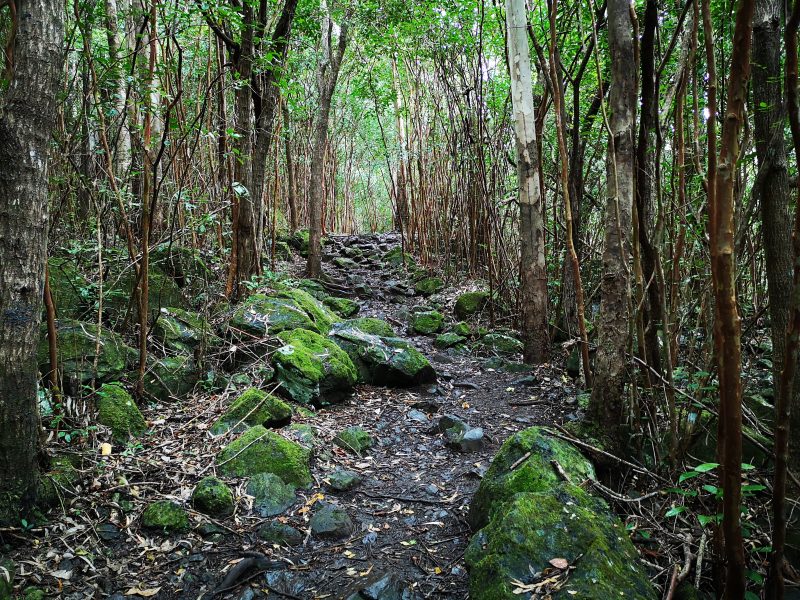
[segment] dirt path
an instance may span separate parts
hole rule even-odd
[[[277,519],[305,533],[304,544],[287,549],[261,541],[256,532],[267,521],[248,509],[243,481],[230,480],[239,498],[235,515],[216,523],[191,510],[192,532],[167,538],[139,528],[139,514],[148,501],[171,498],[186,507],[195,482],[214,471],[214,455],[223,442],[208,435],[207,428],[230,400],[230,396],[198,393],[180,403],[158,405],[144,412],[153,429],[152,434],[123,453],[101,458],[96,451],[87,459],[82,493],[76,498],[66,498],[67,513],[52,515],[50,525],[27,532],[4,531],[2,540],[17,545],[12,555],[27,578],[26,583],[72,600],[107,597],[199,598],[216,588],[233,562],[255,551],[280,562],[244,574],[233,588],[215,597],[245,599],[264,597],[343,598],[373,585],[361,598],[467,598],[467,577],[462,558],[471,533],[465,520],[469,501],[499,444],[515,431],[536,424],[560,423],[576,408],[564,400],[574,396],[564,374],[546,366],[533,373],[510,373],[485,367],[486,355],[435,350],[430,337],[407,337],[430,359],[438,373],[438,383],[405,390],[360,385],[349,400],[292,422],[309,424],[315,432],[312,488],[298,492],[297,503]],[[401,293],[405,279],[383,269],[371,258],[343,268],[326,261],[326,272],[335,283],[353,290],[361,280],[373,289],[373,297],[361,299],[360,316],[378,316],[391,322],[403,336],[406,311],[429,300]],[[343,506],[354,523],[353,534],[346,540],[324,541],[307,535],[309,517],[320,500]],[[458,416],[472,426],[483,427],[485,439],[481,450],[465,454],[448,447],[436,424],[445,413]],[[335,433],[352,424],[368,429],[377,443],[362,457],[346,453],[331,443]],[[384,249],[395,240],[384,238],[334,238],[327,254],[342,257],[347,247]],[[346,493],[331,491],[325,479],[336,467],[358,472],[362,483]],[[452,314],[451,287],[441,297],[443,313]]]

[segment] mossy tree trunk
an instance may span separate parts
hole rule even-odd
[[[11,78],[0,105],[0,432],[0,522],[17,521],[35,499],[38,475],[37,454],[38,433],[37,374],[36,350],[39,339],[48,223],[47,170],[49,140],[57,118],[56,96],[63,60],[64,4],[51,0],[19,0],[16,13],[22,16],[17,23]]]

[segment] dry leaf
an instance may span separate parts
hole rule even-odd
[[[568,568],[569,564],[567,560],[563,558],[554,558],[549,561],[549,564],[558,569],[564,570]]]
[[[138,595],[144,597],[151,597],[156,595],[160,591],[161,587],[143,589],[136,587],[132,587],[124,593],[127,595]]]
[[[111,444],[106,442],[107,443],[102,443],[100,446],[100,451],[102,456],[107,456],[111,454],[112,450],[112,446]]]

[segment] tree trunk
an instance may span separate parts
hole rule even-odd
[[[32,508],[38,481],[37,447],[39,430],[37,394],[37,345],[39,340],[48,222],[47,167],[49,144],[57,113],[56,96],[63,64],[64,6],[62,2],[47,0],[21,0],[16,6],[20,15],[15,39],[13,72],[0,109],[0,431],[0,522],[18,524],[20,517]]]
[[[632,212],[634,196],[634,131],[636,111],[636,76],[634,54],[633,27],[629,3],[624,0],[609,0],[608,5],[608,35],[611,58],[610,131],[607,172],[607,198],[604,221],[604,244],[601,289],[601,306],[598,330],[598,348],[595,360],[594,378],[590,404],[590,414],[593,421],[603,428],[618,449],[624,445],[621,430],[625,417],[624,394],[628,371],[630,300],[630,279]]]
[[[297,202],[297,191],[295,167],[291,148],[290,125],[289,109],[284,101],[282,109],[284,124],[284,133],[285,155],[287,178],[287,194],[290,232],[293,233],[299,228],[299,218]]]

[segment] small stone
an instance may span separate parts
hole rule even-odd
[[[410,326],[412,331],[419,334],[426,335],[432,334],[441,331],[444,323],[444,318],[442,314],[437,311],[422,311],[411,314]]]
[[[252,477],[247,486],[246,490],[248,494],[254,497],[254,510],[264,517],[274,516],[280,514],[290,507],[296,501],[294,485],[284,484],[280,477],[271,473],[261,473]]]
[[[45,592],[38,588],[26,588],[24,591],[22,596],[23,600],[45,600],[46,596]]]
[[[431,495],[435,495],[439,493],[439,487],[434,484],[428,484],[425,488],[426,492]]]
[[[517,379],[511,382],[510,386],[534,386],[539,382],[534,376],[530,376],[525,376]]]
[[[444,415],[439,419],[438,428],[440,432],[445,432],[452,429],[456,429],[460,431],[465,432],[469,429],[468,425],[461,419],[453,415]]]
[[[317,511],[312,517],[309,523],[312,535],[319,538],[338,539],[342,539],[347,537],[353,532],[353,523],[345,510],[338,506],[330,504],[326,504]]]
[[[234,499],[231,491],[227,485],[216,477],[210,476],[203,479],[198,483],[193,492],[191,498],[192,506],[198,511],[213,517],[221,517],[226,516],[232,513],[234,509]]]
[[[484,436],[482,428],[477,427],[468,430],[457,440],[451,440],[451,445],[456,446],[462,452],[473,452],[478,451],[482,448]]]
[[[223,539],[221,538],[229,532],[222,527],[210,522],[205,522],[198,525],[197,531],[200,535],[213,541],[217,541]]]
[[[95,529],[98,535],[102,540],[109,541],[114,540],[119,538],[119,530],[114,524],[110,523],[99,523]]]
[[[379,575],[366,585],[362,586],[355,592],[346,597],[349,600],[399,600],[408,597],[404,592],[405,585],[393,574]]]
[[[456,347],[466,341],[466,338],[453,332],[447,332],[438,335],[434,341],[434,346],[438,348],[447,348]]]
[[[328,476],[329,486],[332,489],[336,491],[347,491],[360,484],[362,480],[361,476],[357,473],[349,470],[337,469]]]
[[[411,420],[423,423],[427,423],[429,419],[427,414],[421,411],[416,409],[411,409],[407,414],[407,418]]]
[[[334,443],[338,446],[349,452],[360,455],[374,444],[374,440],[367,431],[360,427],[355,426],[347,428],[339,433],[334,439]]]
[[[143,511],[141,522],[143,527],[150,529],[156,529],[161,530],[166,533],[177,532],[184,532],[188,530],[190,526],[189,520],[186,511],[176,503],[162,499],[151,504]]]
[[[276,520],[265,524],[260,527],[258,531],[258,537],[262,540],[271,543],[289,546],[296,546],[302,544],[304,539],[304,535],[300,531],[289,525]]]

